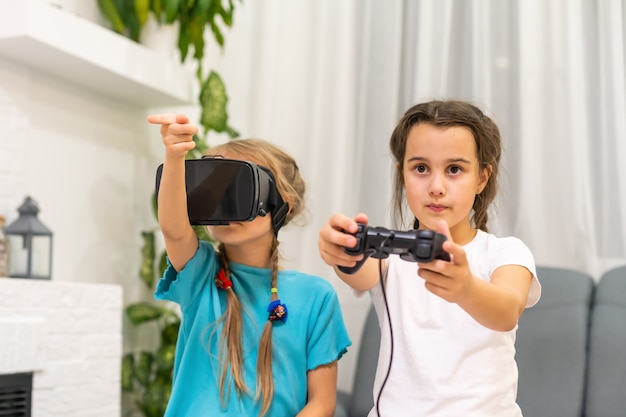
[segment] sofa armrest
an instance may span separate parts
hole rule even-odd
[[[335,410],[334,417],[349,417],[348,409],[350,402],[351,396],[347,391],[338,390],[337,393],[336,409]]]

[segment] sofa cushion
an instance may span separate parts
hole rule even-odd
[[[586,367],[589,313],[594,287],[594,282],[591,276],[575,271],[561,268],[545,267],[537,267],[537,275],[542,287],[542,296],[538,303],[524,312],[519,322],[516,343],[516,356],[519,372],[518,401],[525,417],[579,417],[583,415]]]
[[[586,417],[623,417],[626,413],[626,265],[609,271],[601,277],[597,287],[595,300],[591,315],[591,336],[589,348],[589,370],[587,392]]]
[[[355,417],[366,416],[372,408],[374,404],[373,397],[373,384],[377,365],[381,334],[377,316],[374,307],[371,306],[367,315],[362,334],[361,344],[359,349],[358,360],[356,368],[353,386],[353,392],[349,407],[349,417]]]

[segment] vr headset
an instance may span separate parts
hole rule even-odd
[[[220,157],[205,157],[201,159],[185,160],[185,180],[188,214],[191,225],[227,225],[231,222],[252,221],[257,215],[264,216],[270,212],[275,235],[284,223],[289,207],[279,194],[273,174],[266,168],[247,161],[227,159]],[[157,202],[162,173],[163,163],[157,168],[156,179],[156,190]]]

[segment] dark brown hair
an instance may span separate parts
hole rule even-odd
[[[475,141],[477,157],[480,171],[487,169],[491,174],[483,191],[476,196],[473,206],[472,222],[476,228],[487,231],[488,213],[488,208],[493,201],[497,191],[497,181],[501,151],[501,139],[499,129],[492,119],[484,114],[478,107],[466,101],[450,100],[442,101],[436,100],[418,104],[408,109],[398,123],[390,138],[390,149],[397,163],[398,168],[394,174],[393,209],[396,219],[400,224],[404,224],[405,196],[403,173],[405,153],[408,134],[413,126],[420,123],[426,123],[441,127],[461,126],[470,130]],[[419,228],[419,220],[414,217],[413,228]]]

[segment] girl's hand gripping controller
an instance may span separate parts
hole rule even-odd
[[[359,270],[368,257],[380,259],[386,258],[391,254],[398,254],[402,260],[414,262],[430,262],[435,259],[450,261],[449,254],[441,248],[447,236],[431,230],[413,230],[405,231],[391,230],[381,227],[372,227],[359,223],[357,231],[354,235],[358,241],[354,248],[345,248],[345,252],[352,255],[364,254],[363,259],[357,262],[355,266],[351,267],[337,266],[340,271],[347,274],[353,274]]]

